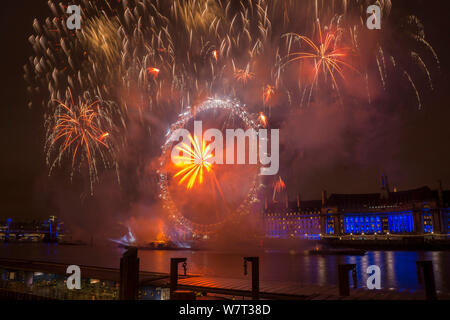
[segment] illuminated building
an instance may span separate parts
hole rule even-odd
[[[432,190],[427,187],[404,191],[390,191],[386,176],[382,176],[381,193],[363,194],[331,194],[328,198],[325,190],[322,194],[322,200],[302,201],[298,197],[297,202],[289,202],[286,194],[284,202],[265,203],[263,217],[266,237],[283,239],[294,238],[316,239],[320,237],[373,236],[379,237],[404,236],[446,236],[450,234],[450,191],[443,191],[440,182],[437,190]]]
[[[265,236],[269,238],[289,239],[290,238],[315,239],[319,239],[320,229],[321,205],[321,201],[300,201],[299,195],[296,202],[289,202],[287,198],[285,202],[271,202],[269,205],[266,201],[264,212]]]
[[[12,241],[37,242],[35,241],[57,242],[63,235],[61,232],[61,225],[63,224],[56,216],[50,216],[50,218],[43,221],[38,221],[26,222],[14,221],[10,218],[5,221],[0,221],[0,240],[5,242]]]

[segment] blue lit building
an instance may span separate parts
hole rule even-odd
[[[411,190],[390,192],[386,177],[383,175],[381,193],[365,194],[333,194],[325,200],[322,210],[323,234],[336,236],[351,235],[429,235],[449,234],[448,210],[450,197],[448,191],[443,191],[440,183],[438,190],[431,190],[428,186]]]
[[[328,198],[326,191],[322,192],[322,200],[302,201],[298,197],[297,202],[291,202],[286,199],[282,202],[266,203],[263,212],[263,216],[266,238],[303,238],[312,239],[328,237],[363,236],[421,236],[450,236],[450,191],[443,191],[440,182],[437,190],[432,190],[428,187],[402,191],[395,190],[391,193],[386,177],[382,176],[381,193],[363,194],[331,194]]]
[[[62,223],[55,216],[51,216],[50,218],[44,221],[35,221],[29,222],[13,221],[12,219],[8,219],[5,221],[0,221],[0,241],[22,241],[27,242],[29,241],[34,242],[43,240],[50,242],[55,242],[62,239],[64,235],[61,231],[61,227]]]

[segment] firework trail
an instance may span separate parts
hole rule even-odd
[[[289,34],[287,36],[296,38],[306,43],[313,52],[303,51],[290,53],[287,57],[288,61],[285,63],[291,63],[297,61],[310,60],[314,60],[314,79],[311,88],[309,98],[311,97],[313,87],[318,84],[320,74],[323,74],[325,79],[329,76],[332,81],[332,87],[339,93],[339,88],[336,77],[336,72],[344,80],[343,68],[346,67],[355,71],[358,71],[343,59],[347,58],[351,53],[351,48],[336,46],[336,33],[330,31],[323,35],[323,33],[319,22],[317,22],[318,27],[319,41],[317,44],[308,37],[297,34]]]
[[[47,158],[47,162],[50,167],[50,173],[56,165],[61,165],[65,156],[70,159],[72,172],[76,169],[81,169],[83,165],[87,165],[92,192],[93,184],[98,178],[98,166],[97,162],[99,161],[107,168],[114,167],[118,171],[118,165],[115,161],[115,154],[114,146],[110,146],[108,142],[111,133],[116,131],[110,117],[108,107],[103,107],[107,104],[97,101],[90,102],[88,98],[84,99],[80,97],[77,102],[75,102],[70,89],[68,89],[66,102],[55,100],[57,104],[54,115],[47,120],[48,139],[46,144]]]
[[[369,103],[371,102],[371,92],[377,91],[377,87],[381,87],[385,92],[394,87],[398,90],[396,83],[403,82],[409,85],[412,90],[403,90],[402,95],[416,97],[418,109],[422,109],[421,95],[434,90],[431,67],[438,73],[440,69],[440,62],[437,54],[426,38],[424,27],[418,18],[411,15],[404,18],[400,21],[389,21],[389,16],[392,9],[392,4],[390,0],[376,2],[381,8],[385,27],[375,37],[370,35],[370,31],[365,26],[365,20],[361,18],[359,22],[354,19],[352,23],[347,22],[345,27],[349,31],[343,33],[340,37],[347,37],[359,60],[360,70],[364,75]],[[335,20],[336,25],[345,25],[341,21],[346,16],[338,16]],[[428,82],[428,90],[424,84],[424,77]]]
[[[250,80],[254,79],[255,75],[253,72],[250,72],[249,67],[249,65],[246,66],[246,69],[242,69],[236,68],[233,60],[234,77],[236,80],[241,82],[245,84]]]
[[[243,0],[239,2],[228,0],[196,0],[182,1],[132,0],[119,2],[79,0],[73,2],[82,8],[82,29],[77,31],[68,30],[65,22],[67,18],[65,3],[56,4],[51,0],[48,3],[53,15],[41,22],[36,19],[33,24],[34,32],[28,39],[35,53],[24,68],[32,105],[43,102],[47,129],[47,142],[55,135],[54,128],[64,110],[53,102],[65,100],[69,89],[77,102],[85,96],[97,97],[91,101],[108,101],[108,110],[97,113],[96,120],[109,125],[97,127],[110,135],[100,141],[108,144],[107,149],[98,141],[99,148],[116,151],[111,155],[116,163],[128,139],[133,139],[128,131],[131,125],[138,125],[160,145],[167,127],[179,113],[209,97],[228,96],[239,99],[252,112],[258,113],[268,108],[279,106],[288,112],[289,108],[303,107],[338,89],[340,98],[345,104],[347,92],[342,85],[351,66],[360,72],[361,81],[365,82],[369,102],[372,102],[378,85],[387,90],[401,80],[409,86],[404,90],[422,106],[421,94],[434,88],[432,75],[439,66],[437,54],[426,40],[424,29],[419,20],[413,16],[407,17],[403,23],[388,23],[392,5],[390,0],[376,1],[382,9],[384,28],[374,36],[365,26],[367,1],[359,0],[320,1],[314,0]],[[315,86],[314,93],[311,84],[301,78],[308,63],[286,63],[286,57],[312,61],[316,66],[315,79],[327,77],[331,80]],[[90,163],[99,163],[102,152],[91,153]],[[347,62],[343,57],[351,51],[352,55]],[[309,98],[304,97],[309,88]],[[155,148],[150,154],[158,152]]]
[[[279,176],[277,180],[273,182],[273,192],[272,201],[275,202],[276,202],[276,195],[280,193],[286,189],[286,187],[285,183],[281,177]]]
[[[267,119],[266,115],[262,112],[260,112],[259,115],[258,119],[263,127],[267,127],[268,122]]]

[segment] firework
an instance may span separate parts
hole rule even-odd
[[[203,182],[203,174],[205,169],[209,173],[212,169],[212,164],[209,160],[213,157],[211,150],[210,145],[206,145],[205,141],[200,142],[197,136],[193,137],[189,134],[189,138],[193,147],[183,144],[182,147],[177,147],[178,150],[189,156],[179,156],[175,157],[178,166],[183,168],[175,174],[174,177],[182,176],[179,182],[180,185],[187,179],[187,189],[191,189],[197,181],[201,185]]]
[[[40,87],[49,93],[50,100],[63,98],[66,86],[76,94],[88,92],[105,100],[115,101],[124,113],[137,108],[141,114],[148,112],[162,120],[168,120],[192,103],[201,91],[208,95],[236,96],[250,108],[257,108],[261,101],[244,99],[239,83],[253,82],[264,89],[263,102],[267,105],[274,92],[266,85],[271,83],[284,98],[276,99],[286,105],[301,106],[306,86],[291,78],[285,78],[286,62],[282,57],[288,57],[288,61],[309,60],[314,62],[316,81],[321,75],[329,77],[331,87],[338,91],[338,78],[344,77],[343,68],[355,68],[361,72],[369,90],[376,77],[367,61],[373,58],[377,65],[378,77],[385,88],[389,74],[387,61],[401,61],[402,56],[410,58],[432,85],[431,72],[427,65],[426,50],[439,63],[436,53],[426,40],[422,24],[414,17],[408,17],[404,29],[395,32],[404,33],[420,47],[398,53],[387,46],[391,30],[386,30],[386,36],[376,40],[378,49],[367,55],[365,17],[357,12],[365,12],[366,1],[335,1],[329,2],[310,0],[301,1],[255,0],[243,1],[235,7],[231,0],[209,1],[205,0],[191,1],[128,1],[123,4],[102,0],[97,1],[79,0],[82,10],[84,27],[80,32],[68,31],[64,23],[67,17],[64,8],[48,1],[54,17],[41,24],[36,20],[33,24],[36,34],[29,38],[36,55],[30,60],[25,72],[32,92]],[[388,19],[392,6],[390,0],[379,1],[384,19]],[[292,53],[295,38],[311,49]],[[359,61],[357,68],[343,60],[351,51],[355,56],[353,60]],[[130,109],[130,98],[122,93],[128,90],[137,96],[133,100],[138,102]],[[396,63],[394,72],[402,77],[405,67]],[[328,22],[323,28],[317,28],[317,21]],[[127,114],[121,114],[120,122],[127,122]],[[407,70],[415,83],[414,72]],[[245,67],[236,69],[235,63]],[[318,43],[312,40],[318,34]],[[165,77],[159,77],[160,71]]]
[[[261,123],[264,126],[262,127],[267,127],[267,122],[268,124],[267,118],[264,113],[260,112],[262,113],[260,113],[258,118]]]
[[[263,100],[265,104],[269,104],[269,103],[271,99],[275,93],[275,89],[274,87],[270,85],[266,85],[266,86],[263,91]]]
[[[213,56],[216,62],[217,62],[219,58],[219,54],[217,50],[213,50],[212,52],[212,56]]]
[[[245,69],[240,69],[235,67],[233,61],[234,77],[235,79],[245,84],[250,80],[251,80],[255,78],[255,74],[252,72],[250,72],[250,68],[248,64]]]
[[[147,69],[149,74],[153,75],[155,78],[159,75],[160,71],[160,69],[154,67],[150,67]]]
[[[93,182],[98,178],[97,160],[102,161],[106,167],[110,167],[109,159],[114,159],[114,150],[108,145],[107,140],[110,136],[110,132],[106,131],[107,129],[114,130],[108,122],[107,108],[101,106],[100,101],[95,101],[91,102],[87,99],[80,98],[76,104],[70,89],[67,90],[68,98],[67,102],[56,100],[57,106],[54,114],[48,122],[47,159],[50,165],[51,169],[58,164],[60,164],[65,155],[71,160],[72,173],[76,167],[81,168],[83,164],[87,164],[91,185],[91,192]],[[56,154],[55,159],[50,161],[56,149]]]
[[[318,83],[319,75],[323,73],[324,79],[328,76],[332,80],[333,88],[339,92],[339,88],[336,75],[337,74],[344,80],[343,68],[346,67],[355,71],[356,69],[343,60],[351,53],[351,48],[345,47],[340,47],[336,46],[336,32],[327,31],[324,36],[319,21],[318,24],[319,42],[317,43],[305,36],[297,34],[291,34],[287,36],[296,38],[306,43],[311,50],[311,52],[306,51],[290,53],[287,57],[288,59],[287,63],[291,63],[296,61],[311,60],[314,62],[314,76],[313,85]],[[311,86],[312,91],[313,86]]]
[[[99,148],[110,163],[119,163],[118,154],[127,154],[124,141],[136,138],[127,129],[133,127],[150,134],[152,145],[132,166],[147,162],[144,158],[155,153],[163,138],[161,123],[171,123],[177,114],[198,103],[198,97],[228,96],[241,100],[253,114],[261,112],[261,107],[283,106],[287,113],[290,109],[307,105],[315,97],[335,98],[333,91],[338,93],[341,102],[346,100],[346,92],[340,88],[346,69],[358,69],[366,87],[369,104],[373,101],[373,94],[379,85],[385,90],[402,80],[409,84],[405,92],[398,92],[418,101],[419,108],[423,107],[425,91],[434,89],[433,74],[439,67],[439,60],[431,44],[427,42],[423,26],[416,17],[410,16],[402,23],[386,24],[375,40],[375,50],[365,25],[367,0],[347,1],[245,0],[236,5],[230,0],[159,1],[155,0],[109,1],[74,0],[74,4],[81,5],[83,28],[79,31],[68,30],[65,22],[68,17],[65,7],[49,0],[52,16],[41,22],[33,21],[34,34],[29,37],[34,53],[25,67],[25,77],[29,85],[32,103],[39,102],[43,104],[47,126],[47,140],[53,141],[55,132],[51,129],[60,120],[58,113],[66,112],[60,106],[55,108],[55,100],[63,101],[69,88],[77,101],[88,95],[110,105],[97,114],[99,134],[109,133],[94,143],[98,150],[90,158],[92,165],[103,160]],[[308,64],[313,64],[315,72],[313,85],[291,75],[300,71],[304,74]],[[377,1],[381,7],[384,21],[388,21],[392,5],[389,0]],[[87,155],[82,157],[77,150],[75,163],[87,162]],[[405,43],[398,45],[392,34]],[[247,94],[254,89],[258,94]],[[322,21],[322,27],[318,27],[317,21]],[[52,148],[57,148],[58,140]]]
[[[276,195],[280,193],[284,190],[286,189],[286,187],[285,183],[281,177],[279,176],[277,180],[273,183],[273,195],[272,199],[275,203],[276,199]]]
[[[227,114],[226,119],[238,119],[243,123],[245,127],[257,130],[260,126],[257,116],[251,115],[236,101],[211,98],[205,101],[197,107],[194,115],[191,108],[180,114],[178,119],[170,128],[166,135],[166,141],[162,148],[162,154],[160,159],[161,167],[159,171],[160,181],[160,196],[171,219],[176,225],[189,230],[197,234],[209,234],[213,232],[234,216],[248,214],[252,203],[256,201],[256,195],[258,188],[258,174],[256,169],[250,189],[244,200],[238,207],[238,208],[225,217],[221,217],[221,222],[214,224],[205,224],[195,223],[184,216],[173,199],[170,189],[170,166],[167,162],[171,160],[172,147],[177,140],[173,134],[179,129],[185,128],[188,122],[194,118],[206,113],[219,111]],[[176,166],[181,168],[172,176],[175,178],[182,178],[177,182],[182,184],[187,181],[187,190],[193,190],[195,186],[208,181],[207,186],[215,198],[217,193],[226,205],[226,200],[222,192],[222,189],[216,176],[211,162],[212,154],[211,150],[208,144],[196,137],[190,136],[190,145],[183,145],[176,150],[183,152],[186,156],[178,156],[175,160],[180,163]]]
[[[434,91],[431,67],[439,73],[440,67],[440,61],[434,49],[425,37],[424,27],[417,17],[413,16],[409,16],[403,19],[401,23],[396,23],[391,26],[396,28],[391,29],[386,32],[372,44],[364,39],[370,36],[367,29],[362,25],[355,25],[348,33],[348,37],[360,63],[365,66],[361,71],[364,76],[369,104],[373,101],[371,92],[378,90],[378,87],[385,91],[399,82],[404,81],[413,89],[402,93],[405,97],[412,97],[416,98],[418,109],[422,109],[422,100],[421,96],[428,91],[422,83],[425,75],[430,90]],[[380,3],[384,12],[383,16],[387,18],[391,10],[391,5],[390,1],[382,1]],[[399,87],[394,88],[399,94]],[[392,43],[398,44],[393,48]]]
[[[102,16],[100,17],[94,17],[90,20],[87,20],[86,24],[83,26],[81,35],[79,37],[80,41],[86,49],[85,53],[88,55],[88,59],[92,59],[92,62],[97,62],[98,58],[103,58],[105,62],[111,66],[119,65],[120,57],[120,39],[116,33],[119,27],[118,21]],[[120,74],[120,69],[118,71]]]

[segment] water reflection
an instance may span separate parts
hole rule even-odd
[[[326,276],[326,269],[325,264],[326,266],[326,261],[324,257],[319,257],[318,260],[318,276],[319,274],[318,280],[318,284],[322,286],[325,285],[326,285],[327,281]]]
[[[337,285],[337,263],[351,263],[357,265],[358,285],[365,287],[368,276],[366,272],[369,266],[375,264],[381,268],[381,286],[386,289],[391,288],[409,290],[416,290],[421,288],[417,278],[416,260],[433,260],[437,290],[444,292],[450,292],[450,252],[413,252],[375,251],[369,252],[364,256],[332,256],[306,255],[302,252],[283,252],[279,251],[238,253],[228,252],[200,251],[139,251],[141,270],[160,272],[168,272],[171,257],[188,257],[188,272],[210,276],[232,278],[249,278],[243,274],[243,256],[252,255],[260,255],[260,275],[263,280],[280,281],[286,281],[304,284]],[[0,258],[7,258],[26,259],[84,265],[91,265],[118,268],[121,254],[124,250],[113,247],[90,247],[64,246],[37,244],[0,244]]]

